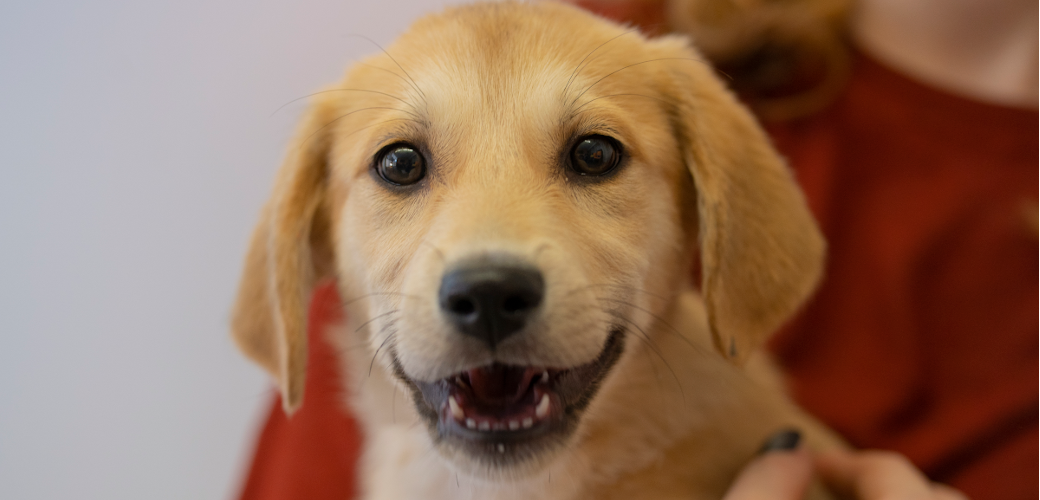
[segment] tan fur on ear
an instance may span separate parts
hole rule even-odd
[[[677,106],[675,124],[686,162],[697,189],[703,290],[715,345],[722,353],[737,362],[741,362],[794,312],[813,291],[821,276],[826,245],[793,177],[752,116],[713,75],[709,65],[691,62],[672,67],[679,74],[668,91]],[[702,59],[681,40],[672,38],[658,42],[670,47],[673,56]]]
[[[250,244],[232,318],[232,335],[243,352],[269,372],[277,381],[283,397],[283,406],[288,414],[294,411],[302,404],[307,358],[307,307],[315,281],[331,267],[322,260],[330,256],[328,216],[322,213],[325,195],[327,138],[319,132],[326,123],[322,106],[315,105],[304,120],[293,147],[278,174],[273,193],[264,209]]]

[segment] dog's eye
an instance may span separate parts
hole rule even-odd
[[[596,176],[604,175],[614,169],[618,164],[621,157],[619,144],[613,139],[598,135],[594,135],[581,138],[571,152],[571,166],[579,175]]]
[[[413,146],[406,144],[396,144],[384,149],[380,156],[376,167],[381,178],[392,184],[399,185],[408,185],[416,183],[425,176],[425,161],[421,153]]]

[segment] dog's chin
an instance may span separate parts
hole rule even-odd
[[[578,427],[583,411],[590,403],[604,378],[620,357],[624,341],[623,328],[613,327],[600,353],[592,362],[567,368],[494,364],[467,370],[443,379],[431,382],[415,380],[407,376],[396,357],[392,355],[394,372],[411,390],[415,406],[425,422],[439,451],[462,470],[490,477],[513,477],[536,471],[549,461],[554,452],[565,446]]]

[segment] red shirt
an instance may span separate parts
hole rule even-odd
[[[1028,206],[1035,212],[1038,195],[1038,113],[977,103],[920,85],[860,55],[845,93],[828,110],[805,120],[769,126],[778,147],[788,157],[830,242],[827,277],[813,301],[771,342],[799,402],[859,447],[891,449],[904,453],[931,477],[958,487],[975,500],[1037,499],[1038,469],[1038,251],[1036,230],[1027,223]],[[354,497],[356,463],[361,443],[356,423],[343,409],[332,350],[316,332],[326,323],[342,320],[334,288],[326,286],[317,291],[311,310],[310,349],[305,405],[289,420],[276,400],[263,430],[241,499],[345,500]]]
[[[274,393],[268,418],[261,432],[241,496],[241,500],[350,500],[356,497],[356,472],[362,440],[358,424],[346,408],[340,381],[338,363],[335,352],[323,336],[324,326],[343,321],[342,303],[334,286],[327,282],[315,291],[310,305],[308,331],[308,360],[304,404],[290,417],[286,417],[278,394]]]
[[[1038,193],[1038,112],[981,104],[924,86],[859,55],[846,93],[825,112],[798,122],[769,126],[774,140],[794,168],[830,245],[825,283],[802,313],[771,344],[787,374],[797,401],[860,447],[890,449],[904,453],[932,479],[954,485],[976,500],[1036,498],[1038,479],[1038,281],[1037,229],[1028,223],[1028,209],[1036,210]]]

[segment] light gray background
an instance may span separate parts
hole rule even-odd
[[[213,0],[65,2],[16,0],[0,2],[0,499],[223,499],[235,494],[271,389],[264,375],[237,354],[227,334],[228,316],[246,242],[303,103],[292,104],[271,118],[277,107],[338,79],[351,60],[378,50],[349,33],[364,34],[385,45],[424,12],[438,9],[448,0],[345,1]]]

